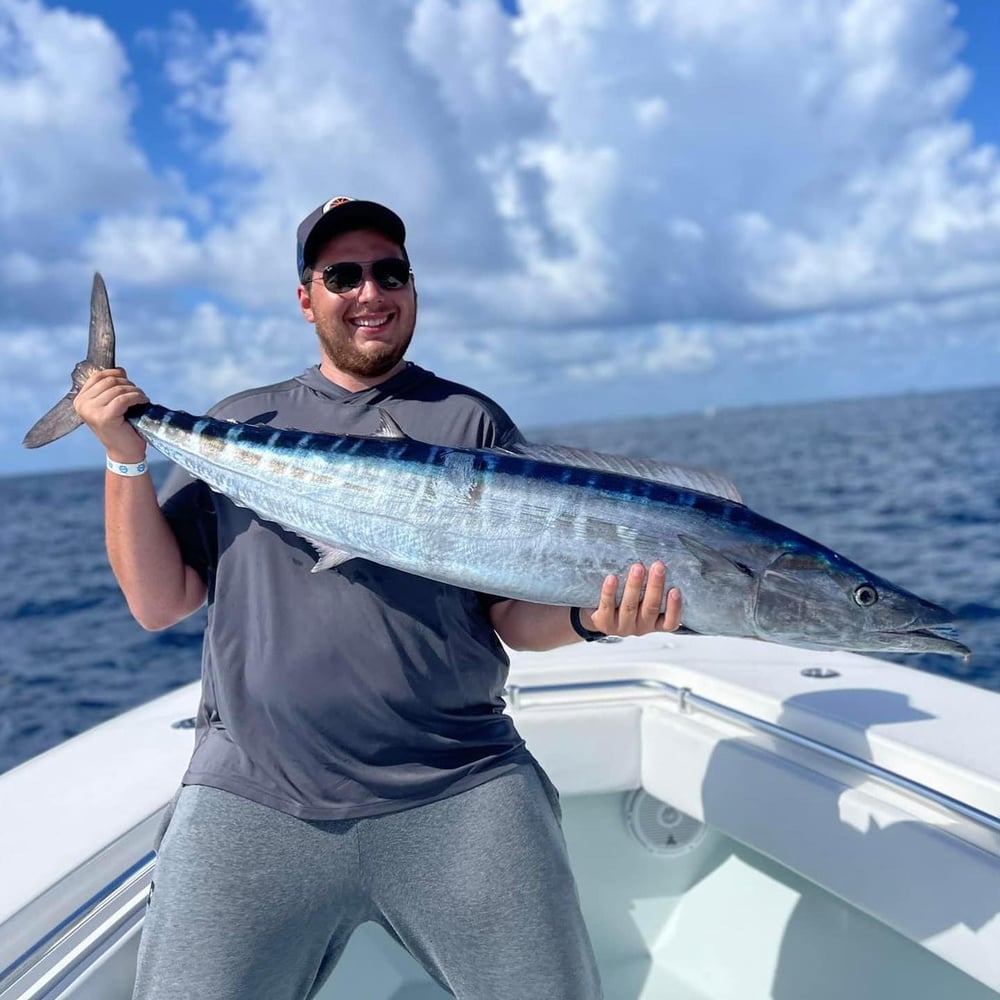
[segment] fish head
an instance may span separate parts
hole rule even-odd
[[[873,652],[938,653],[968,657],[969,649],[950,636],[948,626],[955,618],[948,610],[896,586],[826,549],[784,551],[775,557],[758,577],[753,615],[759,637],[772,641],[811,648]]]

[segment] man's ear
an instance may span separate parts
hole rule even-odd
[[[299,284],[297,291],[297,295],[301,311],[306,319],[310,322],[315,322],[315,318],[313,313],[310,289],[305,285]]]

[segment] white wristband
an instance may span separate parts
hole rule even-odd
[[[148,467],[148,463],[144,460],[138,463],[132,464],[116,462],[108,456],[106,462],[106,466],[109,471],[123,477],[136,477],[141,476],[147,472]]]

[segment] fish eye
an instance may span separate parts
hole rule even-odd
[[[879,595],[876,589],[871,584],[860,584],[854,591],[853,596],[855,603],[862,607],[870,607],[878,601]]]

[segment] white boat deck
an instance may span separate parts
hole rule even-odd
[[[543,654],[512,654],[513,714],[524,737],[563,794],[566,833],[609,998],[727,1000],[898,996],[980,1000],[1000,993],[1000,832],[1000,763],[1000,696],[925,673],[849,654],[817,653],[740,640],[654,635],[645,639],[575,646]],[[148,852],[157,815],[176,788],[191,749],[192,731],[170,725],[195,713],[198,685],[190,685],[80,736],[0,777],[0,971],[67,917],[67,900],[86,901]],[[321,996],[405,1000],[444,995],[375,928],[362,928]],[[626,793],[639,788],[709,825],[704,840],[684,856],[666,858],[650,853],[628,834],[622,811]],[[113,1000],[124,993],[139,917],[137,911],[100,975],[79,978],[73,996]],[[700,708],[701,698],[835,748],[833,756]],[[965,804],[966,813],[866,772],[851,762],[852,756]],[[630,679],[651,680],[694,692],[687,710],[654,686],[580,687]],[[837,676],[805,677],[800,671],[819,667]],[[4,987],[0,973],[0,1000],[22,995]]]

